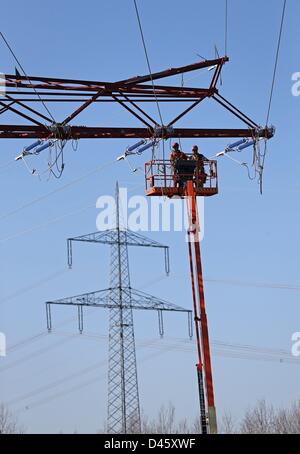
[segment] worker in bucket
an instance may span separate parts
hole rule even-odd
[[[180,144],[176,142],[174,143],[173,144],[171,149],[170,158],[171,164],[175,163],[173,162],[180,159],[181,160],[186,160],[187,158],[186,154],[180,150],[179,145]]]
[[[171,172],[174,176],[174,180],[175,186],[182,187],[183,187],[183,183],[181,174],[180,169],[178,165],[179,161],[183,160],[187,160],[187,155],[183,152],[180,150],[179,145],[176,141],[172,146],[170,156]]]
[[[203,154],[199,153],[199,149],[197,145],[193,145],[192,150],[192,154],[190,158],[192,160],[197,162],[197,167],[195,172],[195,176],[197,180],[197,174],[199,179],[202,186],[205,184],[207,176],[205,172],[204,162],[208,160],[207,159]]]
[[[208,159],[203,155],[204,154],[199,153],[199,149],[197,145],[193,145],[192,150],[192,152],[191,159],[197,161],[204,161]]]

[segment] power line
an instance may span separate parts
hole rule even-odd
[[[70,216],[73,216],[86,211],[89,209],[93,208],[96,206],[94,204],[90,204],[86,206],[76,210],[57,217],[53,218],[46,222],[35,226],[31,228],[18,232],[7,237],[3,238],[0,239],[0,243],[4,243],[4,242],[18,238],[36,231],[42,228],[48,227],[48,226],[60,221]]]
[[[48,402],[71,393],[78,390],[97,382],[98,383],[106,377],[106,374],[102,374],[101,376],[98,376],[83,383],[76,385],[72,387],[49,396],[25,406],[26,407],[19,410],[20,411],[24,411],[29,410],[38,406],[48,403]],[[168,351],[176,349],[176,345],[174,345],[163,351],[156,352],[149,355],[145,357],[140,361],[141,363],[165,353]],[[82,375],[79,371],[78,376]]]
[[[270,349],[247,345],[227,343],[220,341],[212,341],[214,355],[236,359],[256,360],[265,361],[274,361],[282,363],[287,363],[300,365],[300,359],[292,358],[288,351],[282,350]],[[164,340],[164,345],[159,345],[158,342],[148,341],[137,342],[140,348],[152,348],[160,350],[147,356],[140,361],[141,363],[154,358],[163,354],[174,350],[189,353],[195,353],[195,346],[187,340],[180,339],[179,342],[173,343],[176,338],[167,344]],[[10,401],[11,405],[17,403],[30,397],[57,386],[71,379],[77,378],[91,371],[96,368],[100,367],[106,362],[101,362],[65,377],[21,396]],[[52,400],[59,398],[97,382],[101,381],[106,376],[103,374],[87,381],[61,391],[36,401],[31,404],[25,406],[22,410],[28,410],[47,403]],[[95,339],[99,338],[103,341],[104,336],[84,334],[81,336]],[[190,344],[185,346],[182,343]],[[68,333],[69,337],[72,334]]]
[[[13,299],[44,284],[53,279],[63,274],[69,270],[64,269],[63,270],[59,270],[51,275],[26,287],[21,288],[12,294],[4,298],[3,302]],[[50,335],[45,331],[41,331],[29,337],[23,339],[10,346],[7,350],[10,354],[14,353],[15,351],[25,347],[32,343],[37,341],[41,338]],[[154,280],[148,281],[138,288],[142,289],[146,288],[157,282],[162,280],[162,276],[160,276]],[[58,326],[62,326],[71,322],[77,319],[77,317],[69,317],[58,324]],[[89,314],[94,311],[92,310],[88,312],[88,316]]]
[[[228,40],[228,0],[225,0],[225,38],[224,36],[225,42],[225,46],[224,44],[225,52],[225,56],[227,56]]]
[[[93,379],[72,387],[57,393],[49,396],[37,401],[34,401],[31,405],[30,403],[23,408],[18,409],[16,412],[17,413],[30,410],[34,408],[45,404],[51,401],[60,397],[63,397],[73,392],[83,388],[92,384],[98,382],[104,378],[106,378],[105,377],[104,373],[103,375],[97,377]]]
[[[47,221],[43,223],[16,233],[4,238],[0,239],[0,243],[1,243],[14,239],[18,238],[31,233],[42,228],[48,227],[50,225],[59,222],[64,219],[70,216],[73,216],[88,210],[88,209],[93,208],[96,206],[93,204],[89,204],[72,212],[71,212],[63,214],[64,215],[54,217]],[[133,191],[136,187],[140,187],[140,185],[136,185],[128,191],[127,192],[129,193]]]
[[[232,280],[206,278],[204,281],[206,282],[219,284],[243,286],[249,287],[286,290],[300,291],[300,286],[288,284],[256,282]],[[60,275],[64,274],[67,270],[66,269],[58,271],[49,276],[26,287],[20,289],[3,299],[0,304],[13,299],[44,284]],[[12,353],[21,347],[25,347],[27,343],[35,342],[42,336],[48,335],[43,331],[37,333],[14,344],[7,350]],[[161,275],[154,279],[143,284],[140,288],[142,289],[155,284],[165,279],[179,278],[180,277],[185,279],[185,276],[173,274],[167,277],[165,275]],[[68,323],[76,319],[76,317],[72,317],[63,322],[63,324]]]
[[[44,385],[34,390],[24,394],[16,397],[7,402],[7,405],[12,405],[23,400],[26,400],[31,397],[44,392],[48,390],[58,386],[63,383],[74,379],[78,377],[86,374],[94,370],[104,366],[108,363],[104,360],[91,366],[89,366],[77,372],[68,375],[46,385]],[[152,345],[156,342],[158,342],[158,339],[153,340],[141,342],[142,347],[148,347]],[[86,337],[94,339],[96,337],[99,341],[99,339],[103,340],[107,340],[107,336],[99,336],[101,335],[93,336],[87,336]],[[75,337],[70,333],[64,333],[60,332],[55,334],[63,335],[71,337]]]
[[[10,167],[15,164],[15,161],[14,160],[10,160],[5,163],[0,165],[0,174],[4,173],[8,167]]]
[[[16,214],[23,210],[32,206],[35,204],[40,202],[55,194],[59,193],[70,187],[75,185],[83,181],[92,175],[97,173],[105,169],[110,166],[117,161],[113,160],[92,170],[62,186],[61,186],[46,194],[32,200],[0,217],[0,221],[7,219],[11,216]]]
[[[17,350],[24,347],[24,346],[28,346],[28,344],[35,342],[39,340],[43,337],[45,337],[48,333],[44,331],[42,331],[21,341],[17,342],[7,349],[7,351],[9,354],[13,353]]]
[[[204,281],[212,283],[216,283],[230,285],[244,286],[248,287],[265,288],[274,289],[299,291],[300,289],[300,285],[295,284],[273,283],[262,282],[248,281],[219,279],[215,279],[205,278]]]
[[[273,283],[269,282],[247,281],[232,279],[204,278],[203,280],[208,283],[229,285],[247,287],[261,288],[272,289],[286,290],[295,291],[300,291],[300,284]],[[168,276],[161,275],[146,283],[148,285],[152,285],[164,279],[176,279],[180,278],[183,279],[187,279],[188,276],[180,274],[175,273]]]
[[[54,123],[56,123],[56,122],[53,116],[43,100],[42,99],[38,92],[36,90],[31,81],[28,77],[24,69],[16,55],[12,49],[12,48],[5,37],[3,33],[3,32],[0,31],[0,35],[5,43],[16,62],[32,87],[34,91],[42,103],[47,112],[50,116]]]
[[[245,355],[250,358],[249,355],[258,355],[262,358],[268,360],[272,359],[289,361],[300,365],[300,358],[295,358],[291,356],[291,352],[287,350],[255,346],[256,345],[243,344],[212,339],[212,345],[215,351]],[[169,337],[162,340],[160,339],[145,340],[137,339],[137,346],[140,348],[146,348],[163,349],[167,346],[172,346],[179,351],[188,352],[195,352],[195,345],[190,339],[186,339],[175,337]],[[107,336],[91,332],[83,332],[80,336],[89,340],[102,341],[106,340]],[[71,333],[57,332],[55,333],[59,335],[71,336]]]
[[[86,374],[105,365],[107,361],[101,361],[78,372],[70,374],[51,383],[40,387],[32,391],[23,394],[12,399],[7,402],[8,407],[9,406],[22,401],[28,399],[46,391],[54,387],[57,387],[65,382]]]
[[[139,12],[136,0],[133,0],[134,2],[135,9],[139,27],[141,37],[143,45],[145,55],[149,72],[149,73],[151,80],[153,91],[156,101],[158,111],[161,123],[161,126],[163,126],[163,121],[161,112],[159,104],[157,97],[151,70],[150,62],[145,41]]]
[[[43,331],[17,342],[7,349],[10,355],[16,351],[21,349],[25,347],[27,349],[28,345],[37,341],[46,336],[50,336],[47,331]],[[53,348],[56,348],[56,343],[55,346],[51,345],[50,346],[36,351],[29,355],[27,355],[26,359],[21,361],[22,363],[27,361],[31,359],[31,357],[39,356],[41,353],[45,353],[49,351]],[[68,324],[73,321],[77,320],[77,316],[67,317],[56,326],[61,327]],[[8,364],[8,368],[14,367],[18,365],[18,361],[15,361],[15,363]],[[77,338],[77,335],[72,333],[68,333],[69,337],[75,339]],[[86,317],[87,317],[93,314],[94,310],[92,309],[87,313]],[[1,372],[1,367],[0,370]]]
[[[217,279],[207,278],[203,280],[210,283],[241,286],[250,287],[272,289],[286,290],[295,291],[300,291],[300,285],[296,285],[287,284],[258,282],[242,281],[235,280]],[[32,284],[29,286],[18,290],[12,294],[4,298],[3,302],[13,299],[22,294],[26,292],[34,289],[55,278],[61,274],[62,274],[67,270],[63,270],[57,272],[42,280]],[[13,345],[7,350],[12,353],[19,348],[24,346],[28,343],[38,340],[40,336],[48,335],[46,332],[39,332],[39,333],[24,339]],[[165,275],[161,275],[154,279],[143,284],[140,288],[142,289],[153,285],[165,279],[170,279],[174,278],[178,279],[180,277],[186,279],[186,277],[178,274],[179,275],[174,274],[167,277]],[[73,317],[68,319],[64,323],[68,323],[77,317]]]
[[[284,22],[286,7],[286,0],[284,0],[279,34],[276,54],[275,61],[274,69],[272,79],[270,95],[268,106],[267,116],[266,121],[266,126],[268,125],[269,121],[272,103],[274,93],[275,83],[277,71],[279,56],[280,49],[282,36]],[[263,173],[268,149],[267,148],[267,140],[265,140],[264,149],[260,157],[261,159],[261,163],[260,168],[261,168],[259,181],[260,187],[260,193],[263,194]]]
[[[72,339],[63,339],[49,346],[42,348],[19,359],[6,365],[1,367],[0,370],[1,373],[5,372],[10,369],[20,365],[25,362],[29,361],[38,356],[42,355],[47,352],[51,350],[61,346],[61,345],[66,343],[70,341]]]
[[[37,288],[54,279],[66,273],[69,270],[66,268],[59,270],[43,278],[36,282],[25,287],[21,288],[1,299],[0,304],[1,305],[26,293]]]
[[[284,21],[285,17],[286,7],[287,0],[283,0],[283,7],[282,11],[280,28],[277,47],[275,62],[272,80],[270,96],[268,107],[266,125],[267,127],[269,120],[272,102],[274,91],[276,77],[278,64],[280,48],[281,44]]]

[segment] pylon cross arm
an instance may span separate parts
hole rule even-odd
[[[168,302],[138,290],[133,289],[130,287],[120,289],[116,287],[117,288],[109,288],[97,291],[54,300],[45,302],[48,305],[64,305],[87,306],[93,306],[107,308],[115,308],[119,306],[119,303],[115,303],[112,294],[116,291],[121,291],[125,298],[123,299],[124,303],[122,307],[125,308],[151,310],[174,311],[191,313],[192,311],[177,305]]]
[[[152,247],[162,249],[164,250],[165,273],[168,275],[170,271],[169,246],[160,243],[154,240],[148,238],[138,233],[125,229],[120,230],[120,232],[116,229],[111,229],[101,232],[95,232],[88,234],[72,238],[68,238],[67,243],[68,266],[72,269],[73,262],[73,258],[72,243],[75,242],[95,243],[112,245],[117,244],[122,246]]]
[[[177,312],[186,313],[188,317],[188,326],[189,336],[192,337],[192,311],[180,306],[171,303],[130,287],[124,287],[120,288],[116,287],[93,292],[73,296],[50,301],[46,301],[47,324],[48,330],[51,332],[52,328],[51,305],[57,305],[76,306],[78,310],[79,329],[81,333],[83,329],[83,307],[95,307],[111,309],[134,310],[150,310],[158,312],[159,324],[159,330],[161,337],[164,333],[162,312]],[[114,298],[116,293],[122,292],[123,298]]]

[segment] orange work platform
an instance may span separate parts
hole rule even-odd
[[[145,164],[145,174],[146,196],[163,196],[172,197],[176,196],[185,197],[185,188],[188,181],[193,181],[193,184],[196,196],[212,196],[218,194],[217,160],[201,160],[197,161],[190,159],[188,155],[188,159],[182,159],[174,161],[166,160],[151,160]]]

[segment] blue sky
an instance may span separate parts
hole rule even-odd
[[[113,194],[116,180],[135,194],[142,194],[144,182],[142,173],[132,174],[124,163],[113,164],[105,170],[92,173],[94,169],[114,160],[130,142],[122,140],[80,141],[77,152],[68,146],[66,153],[66,168],[62,180],[40,181],[29,174],[20,162],[7,166],[28,142],[20,140],[2,140],[0,144],[1,202],[0,228],[1,268],[0,331],[6,332],[8,347],[27,339],[27,343],[1,360],[0,395],[0,401],[15,401],[12,407],[29,432],[94,432],[100,428],[106,416],[107,313],[100,310],[86,316],[86,336],[76,336],[76,320],[70,320],[51,335],[42,335],[36,340],[30,338],[46,331],[43,301],[106,287],[109,279],[109,250],[105,247],[80,246],[76,247],[73,271],[66,271],[66,238],[94,231],[97,213],[96,200],[102,194]],[[292,73],[300,70],[298,43],[299,1],[289,0],[271,117],[271,121],[277,128],[276,136],[270,143],[266,166],[264,195],[260,196],[257,184],[249,181],[243,168],[228,160],[219,161],[219,195],[205,201],[205,237],[202,245],[204,274],[207,279],[299,284],[299,212],[298,208],[299,184],[298,126],[300,110],[300,99],[291,95]],[[31,0],[1,6],[2,17],[6,19],[1,28],[28,73],[34,75],[113,81],[148,72],[131,0],[87,1],[79,9],[71,1],[43,3]],[[290,351],[292,333],[300,330],[299,296],[297,291],[250,287],[206,282],[206,294],[210,333],[213,344],[213,369],[218,415],[230,410],[237,420],[257,399],[264,398],[275,405],[288,405],[299,396],[299,363],[285,361],[253,360],[228,357],[228,351],[218,354],[216,341]],[[224,69],[221,93],[262,125],[265,121],[277,40],[282,1],[229,0],[228,63]],[[161,405],[173,401],[179,417],[194,418],[198,410],[194,365],[196,357],[188,340],[185,320],[175,315],[166,316],[166,338],[159,340],[155,314],[136,314],[135,319],[141,404],[146,415],[154,416]],[[197,60],[196,52],[208,58],[214,57],[214,44],[222,54],[224,47],[224,1],[139,1],[140,12],[153,71],[191,63]],[[180,305],[191,308],[191,299],[186,246],[183,233],[150,232],[149,236],[171,247],[171,272],[170,278],[157,280],[163,276],[162,256],[156,251],[130,251],[132,285]],[[182,127],[240,127],[240,122],[208,101],[180,122]],[[139,125],[117,106],[98,105],[78,118],[78,124],[113,126]],[[229,142],[222,140],[198,141],[203,153],[209,156],[221,150]],[[2,42],[0,46],[1,68],[2,73],[12,73],[16,64]],[[186,83],[201,87],[204,77],[200,74],[186,75]],[[64,309],[55,311],[55,323],[72,317],[75,313]],[[180,107],[163,105],[162,110],[164,118],[174,117]],[[58,119],[65,118],[65,107],[51,108]],[[47,385],[70,376],[55,388]],[[182,145],[188,150],[194,141],[186,140]],[[133,163],[143,165],[142,156]]]

